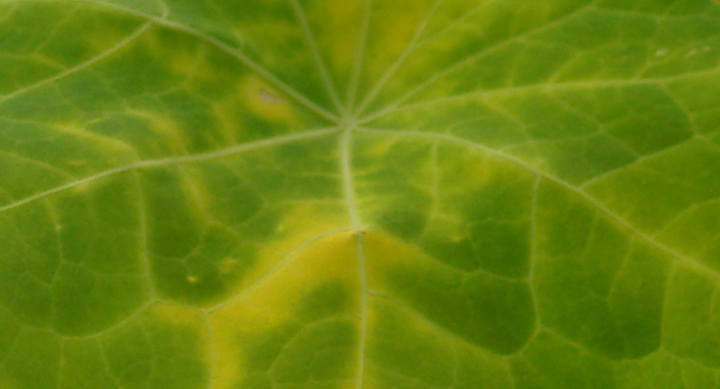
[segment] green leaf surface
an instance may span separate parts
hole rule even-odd
[[[720,6],[711,0],[20,0],[0,0],[0,388],[5,389],[471,389],[720,389]]]

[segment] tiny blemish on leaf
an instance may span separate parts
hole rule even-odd
[[[660,57],[665,55],[670,51],[666,48],[662,48],[662,49],[657,50],[655,54],[658,57]]]
[[[224,274],[228,274],[233,272],[238,262],[236,259],[228,258],[221,261],[219,266],[220,272]]]
[[[283,102],[283,100],[281,97],[274,94],[264,89],[259,89],[258,94],[259,98],[264,102],[268,104],[279,104]]]
[[[199,280],[199,278],[197,276],[189,275],[187,277],[187,282],[191,284],[194,284],[198,282]]]

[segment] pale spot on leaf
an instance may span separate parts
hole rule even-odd
[[[280,96],[273,94],[270,92],[264,89],[260,89],[258,93],[259,98],[266,103],[271,104],[279,104],[283,102],[283,100]]]

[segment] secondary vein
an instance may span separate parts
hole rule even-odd
[[[213,152],[152,160],[141,161],[107,170],[57,187],[40,192],[22,199],[0,207],[0,213],[13,209],[43,198],[101,179],[134,170],[165,166],[205,161],[234,155],[247,151],[288,143],[295,141],[325,136],[340,131],[336,128],[332,127],[326,129],[322,129],[295,134],[286,135],[242,144],[232,147]]]

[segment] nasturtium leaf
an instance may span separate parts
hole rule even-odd
[[[0,389],[433,389],[567,389],[720,388],[720,5],[711,0],[0,0]]]

